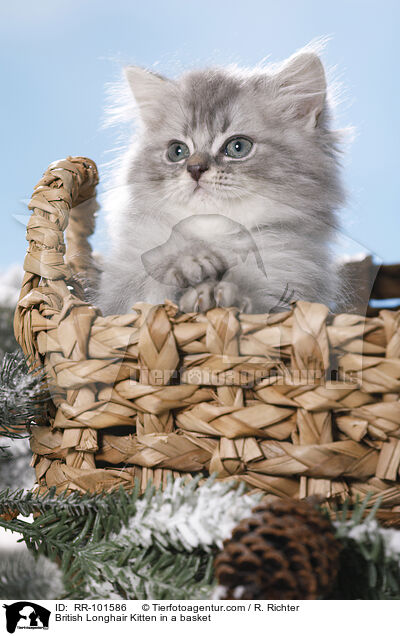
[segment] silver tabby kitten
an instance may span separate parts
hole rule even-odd
[[[97,302],[105,313],[125,313],[138,301],[160,303],[169,298],[177,302],[183,311],[206,310],[216,305],[237,306],[246,311],[265,312],[282,310],[293,300],[300,299],[334,305],[338,288],[332,260],[331,247],[337,225],[335,212],[344,200],[337,162],[339,135],[330,129],[325,73],[319,57],[311,50],[303,50],[279,66],[246,70],[217,68],[190,72],[173,81],[137,67],[127,67],[126,75],[137,105],[141,127],[122,163],[111,205],[111,251],[102,276]]]

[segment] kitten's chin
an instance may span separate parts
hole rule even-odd
[[[275,222],[285,215],[280,205],[275,201],[269,200],[267,196],[253,195],[249,194],[246,198],[235,196],[233,191],[228,198],[226,191],[220,193],[216,188],[209,189],[206,184],[191,184],[190,191],[186,188],[174,197],[170,198],[164,209],[165,214],[169,217],[172,224],[192,215],[218,214],[239,222],[250,228],[260,224]]]
[[[210,190],[204,185],[199,184],[191,193],[187,200],[186,207],[186,211],[189,215],[208,214],[219,214],[234,219],[239,216],[243,216],[243,207],[247,208],[249,204],[234,196],[230,197],[224,196],[215,189]]]

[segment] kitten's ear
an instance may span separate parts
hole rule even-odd
[[[306,126],[311,127],[315,127],[318,122],[318,118],[322,111],[325,103],[327,87],[324,68],[320,59],[315,53],[309,52],[304,52],[291,57],[284,66],[278,73],[276,77],[278,84],[278,90],[286,95],[291,101],[290,107],[297,118],[303,120]]]
[[[172,96],[173,92],[173,82],[160,75],[139,67],[133,66],[124,67],[124,73],[139,109],[142,118],[146,124],[153,125],[155,118],[159,118],[159,112],[160,104],[165,105],[165,100]]]

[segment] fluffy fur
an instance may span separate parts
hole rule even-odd
[[[140,127],[120,165],[112,194],[109,198],[111,251],[105,265],[96,301],[106,314],[128,312],[136,301],[159,303],[168,298],[179,302],[184,311],[205,310],[216,304],[240,306],[247,311],[262,312],[282,310],[290,300],[302,299],[334,305],[338,288],[332,261],[331,247],[337,227],[336,211],[344,201],[338,166],[339,133],[331,130],[324,69],[317,54],[305,49],[278,66],[247,70],[218,68],[192,71],[173,81],[137,67],[127,67],[126,76],[137,104]],[[143,264],[142,255],[168,242],[177,224],[194,215],[210,215],[209,236],[214,237],[216,227],[211,221],[219,215],[239,224],[254,240],[265,271],[244,254],[235,266],[227,266],[224,254],[218,252],[218,241],[209,246],[203,239],[196,250],[195,243],[174,241],[175,252],[167,262],[160,260],[158,269],[148,273]],[[186,143],[191,153],[202,153],[209,159],[209,168],[196,183],[187,170],[187,160],[172,164],[167,157],[167,148],[172,139]],[[231,159],[221,153],[224,143],[235,135],[249,137],[254,144],[249,156],[242,159]],[[240,244],[235,243],[235,251],[240,254]]]

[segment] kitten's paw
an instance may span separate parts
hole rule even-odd
[[[183,294],[179,302],[179,307],[181,311],[185,313],[198,312],[205,312],[214,307],[215,307],[214,291],[215,281],[210,281],[199,284],[195,287],[191,287],[188,291]]]
[[[214,280],[218,279],[226,269],[226,264],[223,258],[214,252],[208,251],[200,251],[195,254],[184,254],[167,270],[165,282],[181,287],[195,286],[209,279]]]
[[[226,281],[219,281],[214,288],[214,293],[215,303],[217,307],[238,307],[241,312],[247,313],[251,311],[252,305],[250,298],[242,294],[238,286],[234,283]]]
[[[238,307],[241,312],[251,312],[251,302],[250,298],[241,294],[239,288],[236,284],[225,281],[208,281],[191,288],[183,294],[179,302],[180,310],[185,313],[198,312],[205,312],[215,307]]]

